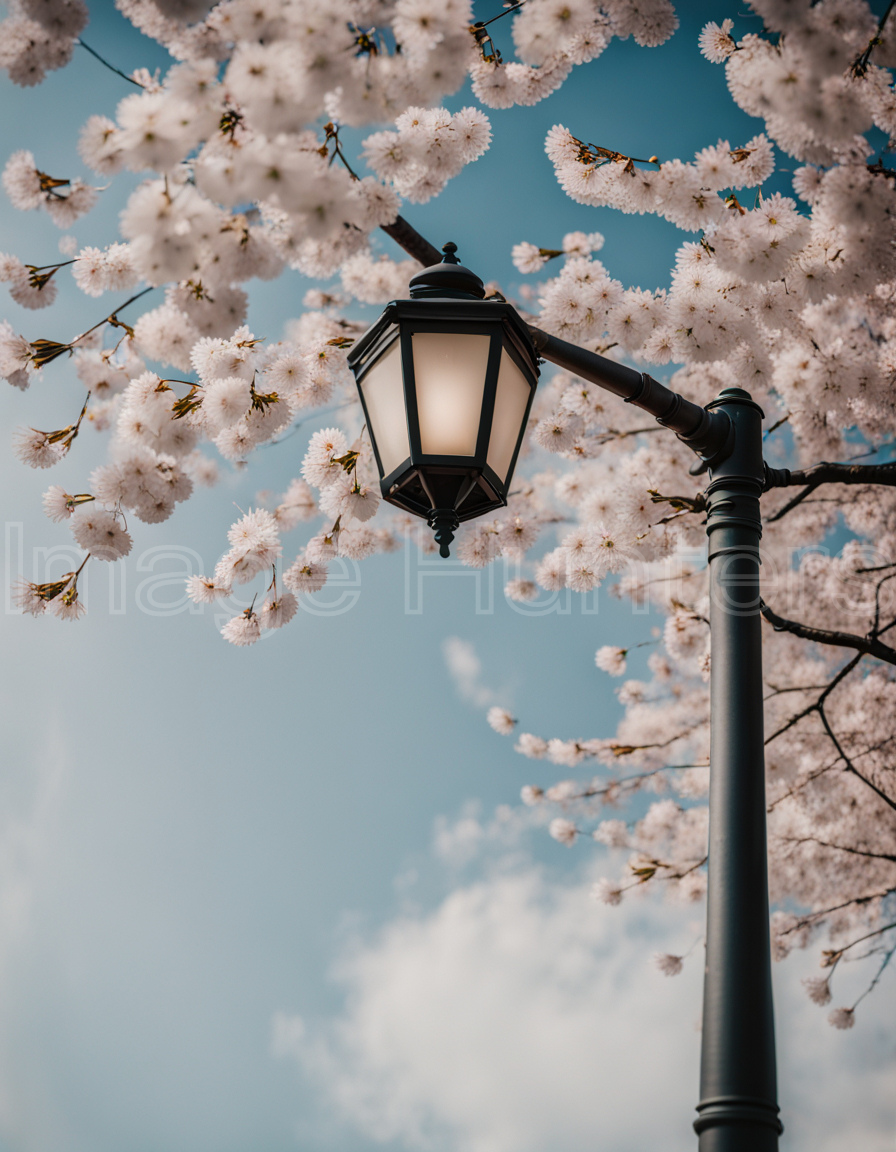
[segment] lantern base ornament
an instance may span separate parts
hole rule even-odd
[[[460,521],[456,513],[450,509],[433,509],[428,515],[429,526],[434,530],[436,543],[440,544],[439,553],[442,558],[448,558],[450,554],[449,546],[454,539],[454,532],[459,526]]]

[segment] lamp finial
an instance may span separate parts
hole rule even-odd
[[[430,527],[434,530],[435,540],[439,545],[439,553],[442,558],[449,558],[450,554],[449,544],[454,540],[454,532],[459,526],[459,519],[454,509],[434,509],[429,512],[428,520]]]

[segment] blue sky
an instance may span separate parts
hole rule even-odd
[[[565,1149],[688,1149],[697,1078],[699,964],[674,983],[652,971],[650,952],[688,948],[702,912],[643,904],[600,909],[586,896],[591,874],[619,866],[584,845],[569,852],[516,813],[520,785],[553,781],[551,766],[525,761],[484,724],[483,704],[506,703],[530,731],[564,736],[609,734],[618,711],[610,682],[592,663],[598,645],[650,638],[651,622],[608,596],[545,615],[523,614],[503,599],[501,571],[474,576],[453,564],[422,562],[413,549],[364,562],[286,630],[245,651],[220,640],[212,611],[147,613],[146,603],[177,605],[179,586],[146,583],[214,565],[236,510],[263,488],[281,492],[300,465],[306,439],[302,432],[189,502],[162,526],[132,525],[136,547],[110,597],[107,571],[89,573],[89,615],[75,626],[2,614],[4,770],[0,780],[0,1144],[1,1152],[212,1152],[439,1148],[487,1152],[544,1147],[559,1132]],[[582,138],[636,155],[688,156],[721,136],[741,144],[759,129],[728,100],[723,72],[698,56],[696,34],[719,5],[689,3],[673,42],[652,52],[619,41],[539,106],[491,113],[495,143],[434,202],[405,213],[436,245],[454,238],[466,264],[514,289],[511,244],[523,239],[554,246],[572,228],[605,233],[603,261],[625,285],[662,286],[682,234],[662,221],[576,206],[559,192],[542,146],[546,129],[560,121]],[[791,1152],[849,1146],[873,1152],[890,1147],[893,1052],[882,1025],[893,1005],[892,980],[848,1036],[833,1032],[798,987],[814,955],[777,967],[783,1098]],[[128,87],[81,51],[68,69],[26,92],[0,79],[0,159],[25,146],[52,175],[83,174],[74,143],[87,114],[112,111]],[[0,456],[6,582],[43,564],[41,549],[68,546],[68,532],[41,516],[40,494],[53,481],[79,492],[105,445],[88,430],[51,477]],[[40,391],[0,393],[5,428],[67,424],[81,404],[80,386],[64,363],[47,372]],[[106,4],[94,4],[86,41],[123,68],[164,66],[163,54]],[[2,313],[27,336],[70,336],[97,318],[97,305],[65,284],[51,313],[26,313],[8,301]],[[0,205],[0,248],[40,265],[54,259],[60,234],[44,215],[19,213]],[[296,274],[252,289],[250,322],[257,334],[275,336],[299,309],[306,283]],[[109,242],[129,184],[125,176],[73,230],[80,244]],[[474,647],[482,673],[462,690],[445,663],[444,642],[453,636]],[[301,528],[286,543],[291,556],[305,539]],[[497,805],[515,809],[493,827]]]

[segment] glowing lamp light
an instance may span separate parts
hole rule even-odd
[[[444,262],[422,271],[410,281],[410,299],[390,302],[382,315],[353,347],[347,360],[355,376],[380,476],[383,499],[428,521],[445,558],[458,524],[505,506],[538,377],[538,360],[525,322],[502,297],[486,298],[482,280],[458,262],[454,243],[443,245]]]

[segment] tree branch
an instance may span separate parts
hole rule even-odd
[[[772,684],[768,684],[772,691],[762,699],[766,701],[778,695],[796,692],[819,691],[827,687],[827,685],[823,684],[803,686],[796,686],[785,688],[775,688]]]
[[[846,754],[832,728],[825,713],[823,703],[819,703],[818,711],[825,730],[844,762],[845,770],[855,776],[867,786],[892,809],[896,810],[896,802],[884,792],[872,781],[857,770],[851,760]]]
[[[617,791],[622,786],[634,785],[630,788],[626,787],[626,791],[635,791],[640,782],[666,771],[700,768],[709,768],[709,763],[701,764],[667,765],[656,769],[611,780],[606,786],[599,788],[590,787],[577,794],[565,798],[561,803],[573,800],[588,799]]]
[[[826,848],[838,850],[852,855],[856,855],[865,858],[880,859],[896,863],[896,855],[880,853],[858,849],[822,840],[811,836],[805,837],[781,837],[781,842],[801,845],[807,843],[813,843]]]
[[[816,628],[780,617],[766,605],[764,601],[760,600],[760,612],[766,621],[772,625],[775,631],[790,633],[801,638],[822,644],[848,648],[860,653],[870,655],[892,664],[896,665],[896,649],[884,644],[875,638],[842,632]]]
[[[800,779],[787,791],[776,797],[767,807],[768,812],[773,811],[778,804],[782,803],[813,782],[822,775],[838,765],[844,758],[839,748],[836,757],[831,761]],[[852,761],[880,750],[893,742],[896,737],[891,736],[876,744],[872,745],[853,755]],[[823,713],[823,706],[819,706],[816,701],[814,709]],[[863,781],[867,783],[864,777],[860,777]],[[852,771],[856,774],[853,764]],[[848,764],[846,770],[850,770]]]
[[[866,989],[853,1004],[853,1011],[864,998],[872,992],[878,983],[885,969],[886,969],[896,952],[896,944],[885,952],[884,958],[876,974]]]
[[[822,692],[817,700],[792,716],[789,720],[764,741],[767,746],[801,720],[814,712],[818,711],[827,697],[832,693],[834,689],[856,666],[860,661],[863,654],[859,652],[840,670]]]
[[[655,504],[668,503],[678,511],[693,513],[705,512],[709,509],[704,492],[698,492],[693,498],[682,496],[666,496],[653,489],[648,490],[651,497],[651,502]]]
[[[891,0],[880,20],[875,33],[864,50],[853,62],[849,70],[850,74],[854,77],[861,77],[866,74],[873,49],[882,42],[882,35],[885,27],[894,5],[894,0]]]
[[[828,908],[809,913],[795,922],[791,927],[784,930],[779,934],[783,936],[807,926],[812,922],[847,907],[864,904],[877,899],[882,899],[893,893],[896,889],[888,889],[882,892],[874,893],[866,896],[853,898]]]
[[[802,470],[766,469],[766,489],[805,485],[804,489],[781,509],[768,518],[769,523],[779,520],[800,503],[817,487],[825,483],[854,484],[873,484],[891,486],[896,485],[896,462],[872,465],[821,462],[811,468]]]
[[[143,89],[144,85],[132,77],[128,75],[110,63],[80,38],[76,38],[75,43],[83,48],[98,61],[108,69],[133,85]]]
[[[601,433],[596,437],[597,443],[602,445],[612,441],[627,438],[632,436],[651,433],[664,430],[660,425],[654,425],[649,427],[637,428],[624,431],[609,429]]]
[[[406,220],[398,215],[392,224],[380,226],[382,231],[397,243],[401,248],[425,267],[429,267],[442,262],[442,254]],[[343,153],[339,138],[339,127],[332,122],[328,122],[323,129],[326,138],[324,153],[332,140],[334,149],[329,161],[330,165],[338,157],[355,182],[360,179]]]
[[[605,750],[611,752],[614,757],[630,755],[638,751],[658,749],[665,748],[679,740],[684,739],[703,725],[695,723],[683,731],[670,737],[665,741],[653,743],[647,743],[640,745],[630,745],[614,743],[609,744]]]
[[[809,486],[802,489],[804,490],[794,497],[775,513],[767,518],[767,523],[773,523],[781,519],[791,511],[810,495],[814,490],[814,486]]]
[[[851,942],[838,950],[841,954],[866,940],[879,936],[886,932],[896,928],[896,921],[881,928],[871,932]]]
[[[823,483],[896,485],[896,462],[880,464],[861,465],[853,463],[838,463],[820,462],[811,468],[799,470],[777,469],[769,469],[766,485],[766,489],[791,486],[810,485],[816,486]]]

